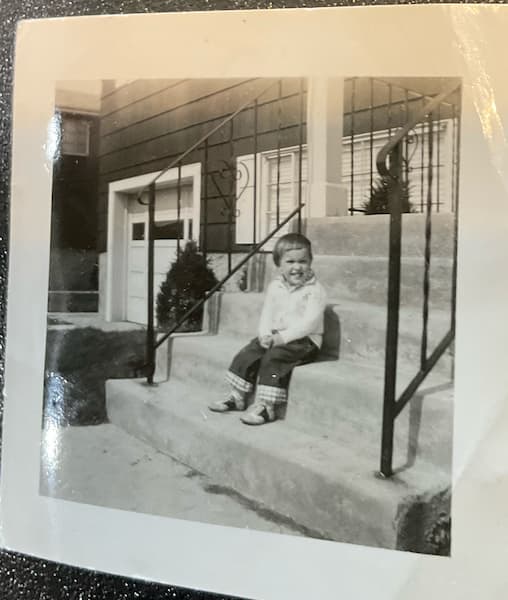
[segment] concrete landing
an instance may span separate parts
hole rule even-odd
[[[40,484],[40,494],[54,498],[140,513],[290,535],[308,535],[307,531],[286,519],[240,496],[232,490],[218,485],[205,476],[138,440],[111,424],[81,427],[57,427],[47,423],[42,433],[43,439],[49,438],[49,447],[53,449],[50,456],[42,453]],[[58,453],[54,455],[55,441]]]
[[[111,421],[129,433],[208,476],[222,485],[227,486],[306,527],[320,536],[334,540],[388,548],[407,548],[407,539],[411,538],[406,517],[412,506],[419,502],[425,507],[428,499],[446,488],[448,481],[431,468],[422,463],[400,473],[389,481],[378,479],[374,476],[376,461],[369,448],[360,448],[359,443],[341,444],[291,429],[282,421],[256,428],[249,428],[239,422],[237,413],[222,415],[208,412],[206,405],[213,397],[207,398],[200,386],[174,381],[151,388],[137,380],[109,380],[106,385],[108,415]],[[410,527],[418,527],[413,520]]]

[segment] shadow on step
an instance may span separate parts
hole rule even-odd
[[[319,356],[318,361],[338,360],[340,355],[341,329],[339,318],[334,309],[334,305],[330,305],[326,307],[324,317],[324,331],[322,348]]]
[[[449,382],[420,389],[413,397],[405,409],[408,411],[407,438],[404,443],[404,447],[407,446],[404,451],[405,457],[404,463],[394,469],[395,474],[404,472],[414,466],[418,456],[428,456],[428,447],[422,451],[421,445],[421,438],[426,426],[428,427],[430,423],[425,423],[424,404],[432,400],[429,396],[450,390],[454,384]],[[442,459],[441,466],[447,468],[451,468],[451,464],[447,464],[451,459],[451,450],[448,456],[441,454],[438,456]]]

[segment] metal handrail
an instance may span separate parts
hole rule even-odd
[[[381,176],[390,176],[389,168],[386,162],[389,155],[402,140],[416,125],[422,121],[450,95],[460,88],[461,82],[457,81],[449,84],[442,93],[438,95],[430,101],[403,127],[393,136],[389,140],[381,149],[378,154],[376,160],[377,169]]]
[[[396,419],[443,354],[453,341],[455,332],[453,312],[456,309],[452,301],[452,326],[429,357],[426,356],[426,339],[422,346],[419,370],[400,396],[396,399],[396,389],[399,325],[401,260],[402,214],[401,206],[402,184],[400,175],[402,171],[402,142],[415,126],[422,122],[452,94],[460,88],[461,82],[457,81],[447,86],[444,91],[429,102],[403,127],[386,143],[377,155],[376,164],[380,176],[389,180],[391,189],[389,207],[390,216],[389,245],[388,294],[383,411],[380,476],[385,477],[392,476],[394,424]],[[427,202],[425,272],[427,278],[430,262],[430,238],[431,180],[430,178]],[[426,319],[428,284],[424,286],[424,327],[422,336],[426,336]],[[456,273],[456,238],[454,253],[454,273]],[[457,209],[455,215],[455,230],[457,223]],[[432,139],[428,147],[432,149]],[[455,280],[451,283],[455,290]],[[390,164],[386,165],[388,157]]]
[[[209,290],[204,297],[195,303],[178,321],[175,325],[158,340],[152,345],[152,352],[155,352],[157,348],[161,345],[174,333],[200,308],[219,290],[230,280],[233,275],[239,271],[242,266],[246,264],[249,260],[265,246],[267,242],[291,220],[295,215],[300,214],[305,204],[301,202],[296,209],[295,209],[268,234],[262,241],[255,245],[247,255],[222,279]],[[153,384],[153,377],[155,369],[154,355],[150,363],[144,366],[150,366],[150,372],[148,373],[147,380],[149,384]]]
[[[267,92],[279,82],[277,80],[266,87],[260,92],[251,97],[237,108],[235,111],[226,117],[218,124],[205,134],[175,159],[174,159],[164,168],[147,184],[138,191],[138,199],[140,199],[144,191],[154,184],[166,173],[177,165],[192,152],[211,137],[215,133],[225,125],[234,119],[237,115]]]
[[[453,341],[454,337],[454,329],[451,328],[434,350],[427,360],[425,365],[420,370],[413,379],[406,387],[395,404],[395,417],[397,417],[412,397],[413,395],[440,358]]]
[[[241,104],[237,109],[226,117],[172,161],[155,176],[151,181],[138,191],[137,199],[139,203],[144,204],[141,199],[144,192],[148,189],[148,211],[149,215],[148,228],[148,269],[147,273],[148,285],[148,311],[146,345],[146,362],[144,366],[149,368],[147,379],[148,384],[153,384],[153,377],[155,370],[155,353],[158,346],[199,308],[207,298],[193,306],[177,325],[166,335],[160,340],[156,342],[155,335],[153,308],[154,243],[155,197],[156,182],[171,169],[178,166],[178,189],[180,190],[182,160],[203,144],[207,144],[212,135],[229,123],[233,124],[233,119],[250,105],[256,105],[257,100],[276,85],[280,85],[279,80],[275,80]],[[272,236],[270,236],[255,247],[256,251]],[[237,272],[238,268],[232,271],[229,264],[229,277]],[[178,196],[178,208],[181,203]],[[300,204],[297,212],[302,209]],[[272,234],[276,233],[279,227]]]
[[[245,258],[240,261],[225,277],[216,284],[207,292],[205,297],[195,303],[167,333],[154,345],[156,349],[172,334],[187,321],[188,318],[197,310],[236,273],[245,264],[283,227],[297,214],[301,212],[305,204],[300,204],[297,208],[292,211],[287,217],[247,254]]]

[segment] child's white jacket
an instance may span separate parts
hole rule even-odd
[[[307,336],[320,348],[322,344],[324,321],[324,312],[326,305],[326,293],[322,285],[317,280],[313,274],[303,285],[296,287],[288,285],[284,278],[280,276],[271,282],[268,287],[259,323],[259,336],[271,335],[273,331],[277,330],[285,343]]]

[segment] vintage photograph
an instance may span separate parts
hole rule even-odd
[[[214,524],[443,556],[450,555],[455,321],[461,113],[461,78],[425,77],[336,77],[306,78],[162,79],[58,81],[55,88],[55,111],[47,137],[53,153],[51,237],[40,494],[76,502]]]

